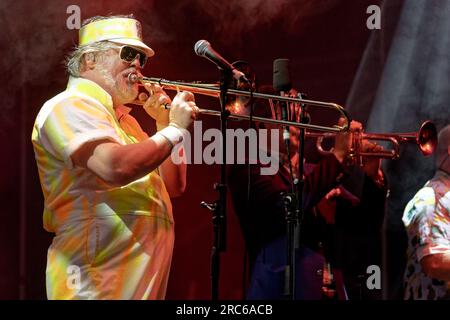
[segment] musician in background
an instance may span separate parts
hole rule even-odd
[[[436,171],[434,177],[424,185],[404,208],[403,220],[408,236],[407,261],[405,273],[405,299],[435,300],[440,299],[450,299],[450,193],[450,124],[439,131],[436,155]]]
[[[48,252],[46,278],[48,299],[163,299],[165,295],[174,242],[172,208],[170,198],[180,195],[184,191],[186,183],[186,164],[174,164],[169,157],[172,150],[183,138],[182,129],[188,128],[198,112],[192,93],[180,91],[172,101],[159,86],[144,85],[151,95],[143,107],[156,122],[157,133],[149,138],[123,104],[132,103],[138,95],[138,84],[131,81],[130,75],[141,75],[141,70],[154,51],[142,41],[141,24],[131,16],[111,16],[89,18],[79,31],[79,44],[68,58],[67,68],[70,75],[67,89],[46,102],[37,116],[32,133],[32,140],[45,202],[44,215],[44,229],[56,233]],[[160,106],[171,102],[170,112]]]
[[[330,154],[324,156],[317,165],[306,164],[304,170],[303,214],[300,233],[300,248],[296,253],[296,299],[356,299],[367,298],[359,284],[363,281],[359,276],[362,270],[366,271],[368,264],[381,263],[381,239],[380,232],[383,219],[387,189],[380,166],[381,162],[379,158],[366,158],[359,178],[362,183],[362,190],[356,197],[342,185],[348,178],[356,175],[355,169],[348,165],[347,158],[351,145],[353,131],[362,130],[362,124],[352,120],[349,133],[336,135],[334,151]],[[229,167],[229,185],[236,214],[239,219],[248,252],[250,272],[250,281],[247,293],[247,299],[283,299],[285,295],[284,286],[287,251],[286,240],[286,215],[283,203],[282,193],[290,192],[292,180],[289,167],[290,160],[294,169],[298,167],[299,130],[290,126],[289,158],[280,128],[279,154],[280,170],[273,176],[260,176],[260,165],[235,165]],[[265,102],[259,101],[255,110],[255,115],[279,119],[280,111],[277,104],[272,104],[270,111]],[[367,141],[363,141],[362,150],[369,152],[381,151],[381,147]],[[274,125],[260,123],[259,127],[274,129],[279,128]],[[346,289],[345,276],[348,275],[350,290]],[[250,183],[250,193],[247,200],[247,187]],[[293,171],[294,178],[299,177],[298,172]],[[329,282],[331,273],[333,280]]]

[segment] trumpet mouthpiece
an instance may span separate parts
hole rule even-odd
[[[128,76],[128,79],[130,83],[136,83],[140,81],[140,79],[138,75],[134,73],[130,73]]]

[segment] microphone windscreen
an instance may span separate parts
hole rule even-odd
[[[210,48],[210,44],[208,41],[204,40],[201,40],[197,41],[194,47],[194,50],[197,55],[201,56],[205,56],[205,53],[208,48],[209,46]]]
[[[276,59],[273,63],[273,86],[276,91],[284,91],[286,92],[290,90],[292,86],[291,81],[289,66],[289,59]]]

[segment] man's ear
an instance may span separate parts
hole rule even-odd
[[[83,55],[84,65],[86,69],[87,70],[91,70],[95,68],[96,60],[96,56],[94,52],[88,52]]]

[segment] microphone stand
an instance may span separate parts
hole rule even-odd
[[[285,285],[284,283],[285,292],[284,293],[287,300],[295,300],[295,290],[296,292],[295,284],[295,280],[296,276],[295,271],[295,253],[297,245],[295,239],[296,230],[298,219],[297,215],[297,210],[295,210],[297,199],[296,200],[297,195],[293,192],[288,193],[282,193],[283,201],[284,208],[286,216],[287,238],[287,261],[285,269]],[[296,182],[294,181],[294,187]]]
[[[303,205],[304,173],[304,162],[305,156],[304,152],[305,136],[305,128],[300,128],[298,152],[299,152],[298,177],[294,179],[292,172],[289,145],[286,141],[287,152],[289,160],[290,171],[292,182],[291,193],[283,193],[283,202],[286,215],[287,229],[287,263],[285,269],[285,296],[287,300],[295,300],[296,296],[296,252],[300,244],[300,237],[301,225],[304,213]],[[300,123],[307,123],[305,104],[300,104]],[[300,92],[297,97],[302,98]]]
[[[202,206],[208,209],[212,212],[213,238],[213,244],[211,254],[211,269],[210,273],[211,279],[211,297],[213,301],[217,301],[219,293],[220,265],[220,253],[226,251],[227,216],[226,211],[227,197],[226,164],[226,136],[227,120],[230,114],[230,113],[226,108],[227,94],[232,78],[232,74],[230,71],[218,68],[221,72],[220,87],[220,101],[221,111],[220,118],[221,122],[220,126],[222,141],[222,161],[220,169],[220,182],[214,185],[214,190],[219,193],[219,199],[212,204],[208,204],[203,201],[201,203]]]
[[[290,152],[290,138],[288,128],[284,128],[283,133],[289,168],[289,172],[291,179],[291,183],[290,192],[286,193],[281,193],[282,197],[285,214],[287,232],[286,247],[286,258],[284,290],[284,294],[287,300],[294,300],[295,298],[295,254],[296,249],[295,232],[297,221],[296,210],[293,209],[296,207],[296,198],[295,189],[296,179],[294,179]],[[288,114],[287,110],[290,106],[283,105],[282,108],[283,120],[288,120]],[[284,95],[282,91],[280,95]]]

